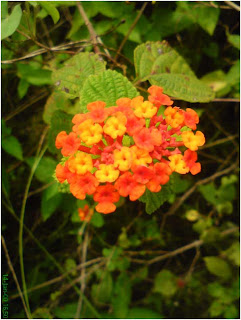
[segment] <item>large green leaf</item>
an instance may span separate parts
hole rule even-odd
[[[149,80],[151,84],[162,86],[166,94],[191,102],[206,102],[210,101],[214,98],[214,94],[211,88],[197,79],[194,73],[186,62],[175,50],[170,47],[166,41],[161,42],[148,42],[137,47],[134,52],[134,60],[137,77],[139,81]]]
[[[69,98],[74,98],[78,97],[85,81],[90,75],[97,75],[102,73],[105,69],[105,63],[102,58],[95,54],[86,52],[84,53],[80,53],[71,58],[72,59],[67,60],[63,67],[58,70],[54,71],[52,75],[52,78],[58,90],[66,93]]]
[[[47,183],[53,182],[53,177],[52,177],[57,164],[57,161],[52,158],[48,157],[43,157],[40,161],[38,166],[35,172],[35,176],[40,182]],[[30,167],[32,167],[35,161],[35,157],[31,157],[25,160]]]
[[[119,73],[111,70],[108,70],[96,76],[90,76],[84,84],[82,91],[80,101],[82,113],[87,111],[86,105],[91,102],[98,100],[102,100],[106,103],[107,107],[113,106],[116,104],[116,100],[123,97],[133,98],[137,96],[138,92],[128,79]]]
[[[171,181],[166,185],[162,186],[162,188],[160,192],[156,193],[154,193],[150,191],[147,189],[146,190],[142,197],[139,198],[139,202],[140,201],[146,204],[146,212],[149,214],[153,213],[155,211],[166,201],[168,201],[172,194],[173,193],[172,188],[172,181]]]
[[[19,4],[15,6],[11,14],[1,21],[1,40],[2,40],[10,36],[15,32],[19,25],[21,20],[22,14],[22,12],[21,5]]]
[[[11,135],[12,136],[7,136],[3,138],[2,143],[2,147],[7,153],[20,160],[23,160],[22,147],[17,138]]]
[[[66,113],[60,110],[56,110],[52,115],[50,124],[50,128],[48,138],[48,144],[50,152],[55,154],[60,152],[56,149],[55,145],[55,141],[57,136],[59,132],[64,131],[68,133],[71,131],[73,125],[72,120],[73,116]]]
[[[58,21],[60,17],[60,15],[58,11],[55,6],[51,3],[53,1],[38,1],[38,3],[52,18],[54,23],[56,24]]]
[[[218,257],[212,256],[208,256],[210,257],[205,257],[204,260],[207,268],[209,272],[221,278],[225,279],[229,279],[231,276],[232,275],[230,267],[226,261]]]

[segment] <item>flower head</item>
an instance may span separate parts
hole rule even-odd
[[[101,213],[107,214],[115,211],[116,207],[114,204],[115,203],[119,201],[120,196],[118,192],[116,191],[115,187],[111,184],[107,184],[103,186],[98,186],[94,195],[94,201],[98,202],[98,203],[95,210]]]

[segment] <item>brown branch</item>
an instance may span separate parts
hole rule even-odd
[[[237,163],[234,163],[229,167],[206,178],[195,183],[193,187],[188,190],[182,197],[173,204],[169,210],[165,215],[166,216],[168,216],[174,214],[176,211],[181,205],[196,189],[199,186],[210,182],[221,176],[226,174],[232,171],[237,168]]]
[[[102,258],[104,257],[99,257],[88,261],[84,263],[79,264],[77,267],[73,268],[60,276],[54,278],[50,280],[44,282],[40,284],[28,289],[27,292],[32,292],[45,287],[56,283],[61,281],[69,275],[67,274],[73,273],[71,272],[76,271],[83,268],[83,267],[87,267],[95,263],[106,259]],[[15,294],[10,297],[9,300],[11,300],[15,299],[19,297],[19,294]]]
[[[195,248],[197,248],[204,244],[204,241],[202,240],[197,240],[195,241],[177,249],[168,253],[154,258],[148,261],[145,262],[149,265],[150,265],[154,263],[159,262],[168,258],[170,258],[182,253],[188,250]],[[231,228],[226,230],[220,233],[221,237],[223,237],[227,235],[232,234],[236,231],[239,230],[239,227],[233,227]]]
[[[205,145],[199,148],[201,150],[215,146],[220,144],[225,143],[236,138],[237,137],[238,137],[237,133],[236,135],[230,136],[226,138],[220,139],[213,142]]]
[[[141,8],[134,21],[131,26],[126,35],[122,41],[118,50],[115,57],[115,61],[119,60],[118,59],[118,57],[125,44],[129,37],[131,33],[135,27],[140,18],[144,11],[148,3],[149,2],[144,2],[144,3]]]
[[[236,10],[240,12],[240,7],[233,2],[231,1],[224,1],[227,5]]]
[[[17,289],[19,293],[18,295],[19,295],[23,304],[24,309],[29,320],[31,317],[31,316],[28,311],[27,308],[19,283],[15,272],[13,266],[11,262],[10,256],[9,256],[7,248],[4,237],[2,235],[1,238],[2,244],[6,257],[9,268],[11,271],[13,275],[13,278],[16,284],[17,288]]]
[[[100,49],[98,48],[98,44],[103,44],[102,40],[100,38],[96,33],[93,27],[93,26],[88,18],[84,9],[80,1],[77,1],[76,4],[81,15],[90,34],[90,36],[94,46],[95,53],[99,54],[100,53]],[[109,56],[110,56],[110,54],[108,50],[104,48],[105,53]]]

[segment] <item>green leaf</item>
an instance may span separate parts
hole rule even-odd
[[[54,82],[58,90],[65,92],[69,98],[75,98],[79,96],[82,89],[84,83],[88,77],[88,76],[101,74],[105,69],[106,64],[101,57],[95,54],[86,52],[84,53],[80,53],[65,62],[64,66],[58,70],[54,71],[52,75],[53,82]]]
[[[91,294],[93,301],[97,304],[102,303],[106,303],[110,301],[112,294],[113,282],[111,274],[109,272],[105,272],[104,275],[102,272],[101,278],[99,283],[95,284],[92,285],[91,290]]]
[[[41,202],[41,210],[43,221],[45,221],[49,218],[50,218],[53,213],[54,213],[61,203],[62,198],[62,194],[58,192],[58,188],[57,183],[49,187],[43,192]]]
[[[62,307],[58,307],[53,310],[54,315],[58,318],[63,319],[74,319],[74,317],[75,317],[78,304],[77,302],[73,302],[75,303],[70,303],[63,305],[60,306]]]
[[[215,318],[222,314],[224,312],[225,308],[224,304],[220,301],[218,300],[214,300],[211,305],[209,309],[210,315],[213,318]]]
[[[29,87],[29,83],[25,80],[24,79],[20,79],[17,90],[18,90],[18,95],[20,99],[21,99],[25,96],[27,92]]]
[[[12,11],[11,14],[1,21],[1,40],[2,40],[10,36],[15,32],[19,25],[21,20],[22,14],[22,12],[21,5],[19,4],[15,6]]]
[[[217,298],[223,298],[221,297],[225,296],[226,292],[225,288],[219,283],[218,282],[215,282],[208,284],[208,292],[212,297]]]
[[[65,95],[59,92],[53,92],[49,97],[46,102],[45,107],[44,105],[43,120],[46,122],[44,123],[50,124],[53,113],[57,110],[62,110],[68,113],[73,114],[74,114],[74,112],[72,113],[73,108],[72,107],[69,100],[67,99]]]
[[[169,297],[175,294],[177,290],[177,287],[176,278],[174,274],[168,270],[163,270],[159,272],[155,278],[154,283],[154,287],[153,291],[156,292],[160,293],[165,296],[168,297]]]
[[[71,271],[71,270],[76,268],[77,265],[75,260],[71,258],[67,258],[65,262],[65,269],[67,272]],[[77,270],[74,270],[70,273],[74,276],[78,275],[77,274]]]
[[[234,242],[225,252],[225,253],[227,256],[227,257],[234,265],[239,266],[240,266],[240,245],[238,241]]]
[[[149,80],[151,84],[163,87],[165,93],[180,99],[191,102],[206,102],[211,101],[214,97],[213,91],[205,84],[198,80],[189,66],[181,56],[173,49],[168,45],[166,41],[161,42],[148,42],[137,47],[134,52],[134,59],[137,78],[140,81]]]
[[[114,106],[119,98],[126,97],[132,98],[137,97],[138,93],[134,86],[130,83],[126,77],[115,71],[107,70],[100,74],[101,75],[87,77],[88,78],[84,84],[81,94],[80,103],[82,111],[87,113],[87,109],[86,105],[91,102],[98,100],[102,100],[106,103],[107,107]]]
[[[48,146],[51,153],[55,154],[59,153],[59,151],[55,146],[55,141],[57,136],[59,132],[64,131],[68,133],[72,130],[72,126],[73,126],[72,120],[73,116],[66,113],[60,110],[56,110],[52,115],[51,121],[50,124],[50,128],[48,138]]]
[[[7,18],[8,14],[8,1],[1,1],[1,20]]]
[[[218,257],[212,256],[208,257],[205,257],[204,260],[207,268],[209,272],[219,277],[224,279],[228,279],[231,277],[232,273],[230,268],[227,262],[222,259]]]
[[[234,319],[239,317],[239,311],[235,305],[233,304],[228,306],[227,306],[224,313],[224,317],[227,319]]]
[[[194,21],[195,22],[199,24],[203,30],[205,30],[211,37],[213,34],[215,29],[218,22],[220,12],[220,8],[209,7],[204,5],[200,6],[201,5],[194,4],[192,8],[191,7],[192,13],[192,17]]]
[[[127,317],[128,309],[129,305],[131,301],[131,283],[130,279],[126,273],[122,272],[118,277],[115,283],[114,291],[112,295],[112,299],[111,300],[114,311],[114,315],[116,319],[117,318],[122,319]]]
[[[227,32],[226,34],[227,36],[228,42],[230,43],[236,48],[240,50],[240,35],[233,35]]]
[[[215,95],[211,88],[210,88],[200,80],[195,77],[182,74],[171,74],[163,73],[165,74],[150,76],[148,79],[152,85],[157,85],[163,87],[166,94],[189,102],[199,102],[203,103],[212,101],[214,99]]]
[[[51,3],[53,1],[38,1],[38,4],[50,15],[51,15],[52,18],[54,23],[56,24],[58,21],[60,17],[59,13],[55,6]]]
[[[95,227],[97,228],[101,228],[104,224],[104,220],[103,215],[97,212],[95,212],[91,219],[90,224],[91,224]]]
[[[7,136],[3,138],[2,143],[2,147],[4,150],[6,152],[19,160],[23,160],[22,146],[21,145],[17,139],[13,136]]]
[[[170,182],[166,185],[162,186],[162,188],[160,192],[156,193],[154,193],[150,191],[147,189],[146,190],[142,197],[139,198],[139,202],[140,201],[146,204],[146,212],[149,214],[153,213],[155,211],[166,201],[168,201],[172,193],[171,183]]]
[[[231,89],[226,77],[226,74],[221,70],[217,70],[207,74],[201,78],[201,81],[205,83],[207,85],[215,92],[217,97],[222,96],[223,96],[229,93],[230,89]]]
[[[210,183],[206,185],[203,185],[199,186],[199,190],[205,199],[206,200],[210,203],[214,205],[217,205],[219,202],[217,195],[217,191],[215,186],[213,182]]]
[[[55,170],[57,163],[57,161],[50,157],[43,157],[40,161],[38,166],[35,172],[35,175],[36,177],[40,182],[47,183],[53,182],[53,174]],[[26,159],[26,163],[31,167],[32,167],[35,161],[35,158],[33,157],[29,157],[31,158]],[[57,182],[56,185],[57,187]]]
[[[233,86],[233,85],[238,84],[239,84],[240,80],[240,60],[237,60],[234,65],[230,68],[226,76],[226,78],[229,84]]]
[[[127,319],[159,319],[163,318],[163,316],[156,312],[151,309],[145,308],[136,307],[131,309],[130,309],[127,316]]]
[[[39,86],[45,85],[52,84],[51,75],[52,72],[49,70],[41,69],[37,66],[32,64],[26,64],[18,63],[17,66],[18,71],[17,74],[20,78],[26,81],[30,84],[34,85]]]
[[[190,185],[190,181],[187,180],[182,176],[181,175],[174,172],[172,175],[173,181],[173,192],[177,194],[182,193],[186,191]]]

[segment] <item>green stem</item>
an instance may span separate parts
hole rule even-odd
[[[20,216],[19,237],[19,252],[20,266],[22,282],[25,300],[28,311],[31,317],[31,313],[30,309],[26,282],[24,270],[23,251],[23,231],[24,217],[27,199],[29,190],[33,176],[38,165],[45,152],[47,149],[47,144],[43,149],[39,156],[36,159],[31,170],[27,183],[25,190],[22,206]]]

